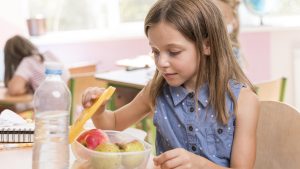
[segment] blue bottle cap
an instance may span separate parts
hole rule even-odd
[[[58,62],[47,62],[43,63],[45,64],[45,74],[52,74],[61,75],[63,70],[63,64]]]

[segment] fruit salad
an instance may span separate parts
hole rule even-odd
[[[86,165],[90,168],[95,169],[129,169],[142,168],[146,166],[151,150],[151,145],[128,134],[122,132],[116,131],[107,131],[99,129],[93,129],[82,132],[76,140],[72,145],[72,149],[74,154],[79,161],[85,161]]]

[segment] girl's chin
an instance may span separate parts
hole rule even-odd
[[[176,87],[183,86],[183,83],[174,82],[168,81],[166,79],[166,81],[169,86]]]

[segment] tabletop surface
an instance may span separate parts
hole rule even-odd
[[[108,72],[96,73],[95,76],[97,79],[106,81],[111,84],[116,85],[121,85],[131,87],[138,89],[142,89],[151,79],[154,73],[155,68],[145,68],[141,69],[128,71],[124,69],[120,70],[110,71]]]
[[[33,97],[33,95],[31,94],[26,94],[18,96],[11,96],[7,94],[7,89],[3,87],[0,87],[0,103],[7,104],[23,103],[27,103],[31,101],[32,101]]]
[[[0,150],[0,168],[13,169],[31,169],[32,167],[32,147],[26,147],[28,148],[23,148],[4,150]],[[70,147],[70,164],[69,169],[82,169],[82,167],[78,161],[76,161],[75,157],[74,157]],[[155,167],[152,160],[153,156],[151,156],[148,162],[147,168],[145,169],[158,169],[160,168]]]
[[[7,169],[31,169],[32,167],[32,144],[18,144],[18,146],[22,146],[23,145],[25,147],[19,148],[13,148],[5,149],[5,147],[13,147],[11,146],[15,144],[0,144],[0,169],[4,168]],[[69,152],[70,157],[69,162],[70,162],[69,169],[88,169],[84,167],[83,167],[80,162],[76,160],[75,156],[74,156],[70,146],[69,151],[70,149],[70,154]],[[146,133],[138,129],[133,128],[129,128],[123,131],[127,133],[133,135],[138,138],[142,140],[146,138]],[[153,155],[151,155],[148,161],[147,168],[145,169],[159,169],[159,167],[155,167],[153,163]],[[90,119],[87,124],[86,122],[85,128],[91,129],[95,127]]]

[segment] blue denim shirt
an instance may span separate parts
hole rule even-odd
[[[163,88],[163,92],[157,99],[156,107],[153,118],[154,124],[157,128],[156,135],[156,151],[158,155],[166,151],[176,148],[183,148],[189,151],[206,158],[211,161],[222,166],[229,167],[235,126],[235,116],[233,112],[233,102],[227,94],[226,98],[226,105],[229,110],[229,114],[230,116],[228,125],[224,125],[218,122],[215,115],[215,111],[208,105],[208,86],[204,84],[197,95],[198,101],[198,107],[195,106],[194,95],[193,93],[189,93],[184,87],[173,87],[166,85]],[[244,85],[230,80],[230,86],[237,100],[240,90]]]

